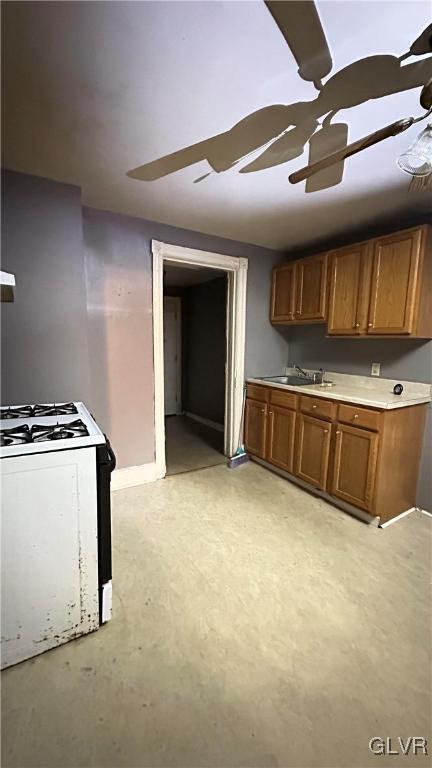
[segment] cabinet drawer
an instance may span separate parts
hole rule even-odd
[[[336,418],[337,408],[337,404],[334,402],[320,398],[315,398],[307,396],[301,396],[300,408],[302,412],[313,416],[320,417],[325,419],[332,420]]]
[[[264,402],[268,402],[269,398],[269,388],[263,386],[252,384],[247,384],[247,397],[257,401]]]
[[[380,412],[367,409],[366,408],[349,405],[340,404],[338,412],[338,420],[343,423],[349,424],[354,426],[361,427],[375,431],[378,431],[380,423]]]
[[[297,405],[297,397],[294,393],[280,390],[275,388],[270,388],[270,402],[271,404],[295,410]]]

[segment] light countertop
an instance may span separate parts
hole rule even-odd
[[[424,383],[359,376],[329,372],[325,372],[325,379],[335,382],[333,387],[324,387],[317,385],[296,386],[274,383],[263,378],[247,378],[247,383],[253,383],[295,392],[299,394],[310,395],[331,400],[337,400],[387,410],[431,402],[431,385]],[[393,394],[393,389],[396,383],[401,383],[405,389],[400,396]]]

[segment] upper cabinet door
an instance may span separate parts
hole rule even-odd
[[[324,321],[326,317],[327,287],[327,266],[328,256],[327,253],[303,259],[297,262],[296,278],[295,321]]]
[[[415,229],[376,239],[374,244],[370,305],[367,329],[368,334],[411,334],[415,329],[416,311],[419,267],[420,263],[422,229]]]
[[[330,286],[328,320],[328,335],[353,335],[361,333],[365,325],[365,317],[362,308],[365,291],[365,279],[367,279],[369,248],[366,243],[334,252],[329,255],[330,261]]]
[[[271,321],[285,323],[294,320],[295,281],[296,264],[294,262],[278,267],[273,270],[272,281],[271,316]]]

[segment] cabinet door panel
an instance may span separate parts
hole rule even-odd
[[[376,473],[378,442],[378,435],[369,431],[339,424],[336,433],[336,443],[332,487],[331,493],[349,503],[368,511],[372,510]]]
[[[362,292],[362,285],[368,251],[368,244],[361,245],[335,252],[330,257],[331,271],[328,322],[328,335],[351,335],[360,333],[362,325],[362,319],[360,315],[360,303]]]
[[[326,422],[299,413],[296,445],[295,474],[306,482],[322,490],[326,488],[330,448],[330,425]]]
[[[267,404],[247,398],[245,410],[245,447],[248,452],[264,459],[266,451],[266,434]]]
[[[295,279],[296,265],[293,263],[279,267],[273,270],[272,281],[271,318],[272,322],[286,322],[293,321],[294,317],[295,285]]]
[[[327,288],[327,254],[321,254],[321,255],[303,259],[297,262],[296,289],[296,304],[295,317],[296,321],[307,320],[325,320],[326,314]]]
[[[291,473],[293,472],[293,461],[296,411],[277,406],[270,405],[268,415],[268,439],[267,460],[272,463]]]
[[[367,330],[369,334],[408,334],[414,331],[417,286],[420,257],[421,230],[417,229],[375,240],[374,248],[371,295],[368,326]]]

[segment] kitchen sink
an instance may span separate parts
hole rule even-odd
[[[293,375],[287,376],[263,377],[262,381],[267,381],[275,383],[296,386],[314,385],[316,383],[313,378],[306,377]]]

